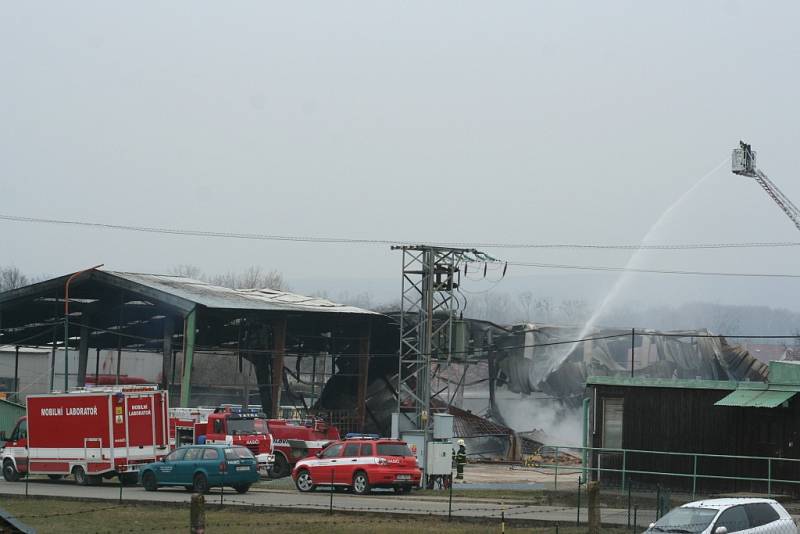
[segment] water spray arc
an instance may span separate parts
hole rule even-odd
[[[639,263],[649,250],[645,248],[637,248],[631,256],[611,289],[589,319],[584,325],[577,338],[583,339],[589,336],[595,327],[599,319],[621,292],[630,279],[631,272]],[[671,218],[673,212],[703,184],[712,176],[722,169],[727,164],[727,157],[707,172],[691,187],[687,190],[669,206],[665,209],[659,217],[651,226],[639,244],[644,245],[653,241],[653,239]],[[569,346],[557,357],[551,361],[549,372],[545,376],[560,366],[567,357],[578,347],[578,342]]]

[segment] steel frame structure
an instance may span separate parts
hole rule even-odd
[[[438,392],[432,392],[432,385],[440,373],[446,373],[453,355],[453,329],[458,303],[455,293],[461,282],[461,270],[465,263],[498,261],[475,249],[442,247],[423,245],[392,246],[392,250],[402,250],[402,269],[400,335],[400,354],[398,372],[398,413],[416,429],[428,431],[432,422],[431,409],[431,400],[446,392],[446,398],[442,399],[449,407],[458,389],[451,389],[449,377],[444,377],[447,387]]]

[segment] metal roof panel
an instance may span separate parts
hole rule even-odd
[[[673,379],[641,378],[625,376],[592,376],[587,378],[586,385],[593,385],[623,386],[636,387],[668,388],[687,389],[733,390],[735,390],[738,382],[732,381],[706,380],[698,379]]]
[[[795,391],[784,391],[765,389],[737,389],[714,404],[717,406],[753,407],[758,408],[773,408],[778,406],[787,401],[798,393]]]
[[[379,313],[364,309],[332,302],[326,299],[305,296],[289,292],[270,289],[232,289],[214,285],[194,279],[177,276],[109,271],[101,271],[108,274],[163,293],[210,308],[221,309],[239,309],[284,312],[309,312],[313,313],[326,312],[344,314],[369,315],[380,315]]]

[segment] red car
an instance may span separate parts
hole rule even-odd
[[[408,492],[413,487],[419,485],[421,474],[416,458],[405,442],[391,439],[361,437],[336,441],[315,455],[301,460],[296,464],[291,474],[299,491],[311,492],[318,486],[328,486],[332,484],[336,488],[352,488],[355,494],[368,494],[373,487],[392,487],[398,493]]]

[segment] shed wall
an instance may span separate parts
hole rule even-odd
[[[796,398],[789,400],[788,407],[766,408],[749,408],[714,406],[715,402],[729,394],[729,390],[631,387],[596,385],[596,400],[593,409],[592,446],[601,447],[604,427],[602,401],[607,398],[623,398],[622,449],[800,459],[800,401]],[[697,468],[699,474],[730,477],[767,478],[770,467],[766,460],[699,458]],[[692,457],[626,453],[626,470],[652,471],[691,475],[694,469]],[[767,483],[698,478],[697,492],[725,491],[767,492]],[[645,485],[659,483],[680,490],[692,491],[692,477],[631,474],[630,479]],[[772,461],[771,474],[773,479],[800,480],[800,463]],[[622,468],[622,454],[592,455],[593,467],[599,464],[603,468]],[[772,490],[795,494],[800,493],[800,484],[772,484]],[[620,473],[600,473],[600,480],[611,484],[620,484]]]

